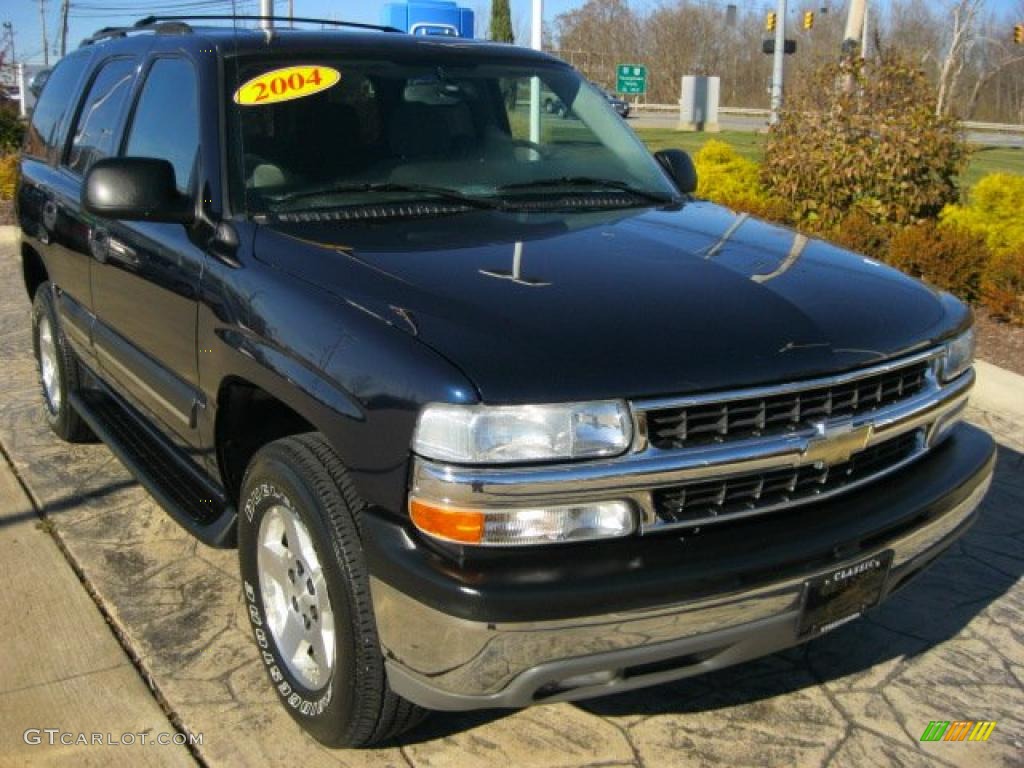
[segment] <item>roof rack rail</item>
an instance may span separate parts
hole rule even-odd
[[[142,25],[147,26],[159,22],[173,21],[220,20],[271,21],[289,23],[293,22],[302,23],[311,23],[339,27],[399,33],[405,34],[402,30],[391,26],[328,19],[304,17],[245,15],[155,15],[146,17],[136,22],[136,26]]]
[[[243,15],[151,15],[140,19],[130,26],[104,27],[82,41],[81,46],[86,46],[107,38],[122,37],[134,32],[153,32],[159,34],[189,34],[195,30],[186,22],[191,21],[225,20],[230,21],[272,21],[286,23],[293,22],[319,24],[328,26],[398,33],[404,33],[395,27],[326,19],[302,17]]]
[[[189,25],[181,21],[160,22],[155,20],[151,22],[152,17],[148,17],[131,26],[110,26],[99,29],[89,37],[82,40],[80,47],[84,47],[108,38],[125,37],[128,33],[141,32],[152,32],[158,34],[190,34],[193,30]]]

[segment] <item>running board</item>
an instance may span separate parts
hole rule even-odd
[[[129,406],[123,404],[113,395],[98,389],[87,389],[71,395],[70,403],[97,435],[176,522],[205,544],[219,548],[235,547],[236,511],[220,489],[177,451],[166,439],[133,413]]]

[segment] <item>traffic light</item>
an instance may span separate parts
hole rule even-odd
[[[774,12],[769,12],[767,15],[765,25],[766,30],[770,32],[774,32],[776,28],[777,20],[777,14]]]
[[[1014,42],[1017,44],[1024,44],[1024,24],[1016,24],[1014,30]]]
[[[803,16],[803,28],[806,30],[810,30],[814,27],[815,14],[811,11],[806,11]]]

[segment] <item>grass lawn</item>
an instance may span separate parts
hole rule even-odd
[[[1001,172],[1019,175],[1024,175],[1024,149],[975,145],[973,155],[969,166],[962,180],[968,190],[984,176],[991,173]]]
[[[691,132],[682,132],[664,128],[639,128],[635,131],[652,152],[669,148],[679,148],[693,154],[701,148],[706,141],[713,139],[721,140],[731,145],[744,157],[760,162],[763,156],[763,148],[766,136],[754,132],[726,131],[716,134],[710,134]]]
[[[765,135],[752,132],[724,131],[718,134],[690,133],[661,128],[637,128],[636,132],[652,151],[668,148],[680,148],[694,154],[708,139],[718,139],[732,145],[743,156],[756,161],[762,160]],[[990,173],[1001,172],[1024,175],[1024,149],[1000,147],[991,147],[976,145],[970,164],[962,180],[967,191],[984,176]]]

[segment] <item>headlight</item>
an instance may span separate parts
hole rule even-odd
[[[622,401],[604,401],[591,403],[513,406],[460,405],[436,404],[426,406],[420,414],[413,442],[413,450],[423,457],[460,464],[499,464],[592,458],[619,455],[629,447],[632,436],[632,424],[628,407]]]
[[[975,350],[976,340],[974,329],[972,328],[946,344],[945,350],[941,359],[940,374],[943,383],[950,381],[963,373],[970,368],[973,363]]]
[[[604,501],[505,509],[471,509],[454,507],[414,497],[409,500],[410,518],[420,530],[438,539],[463,544],[487,546],[520,546],[621,537],[633,533],[636,523],[631,504],[626,501]]]

